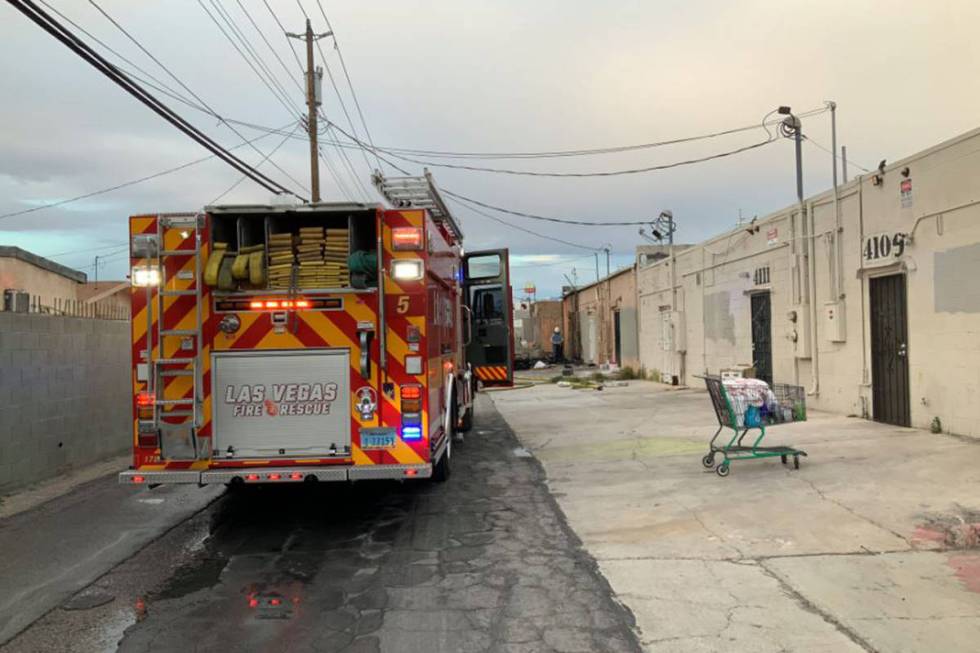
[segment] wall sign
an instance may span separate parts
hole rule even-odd
[[[863,254],[863,259],[868,262],[887,260],[901,257],[905,250],[907,234],[899,232],[890,234],[889,233],[866,236],[862,250]]]
[[[900,196],[902,208],[909,208],[913,206],[912,181],[908,178],[901,180],[900,187]]]
[[[777,245],[779,241],[778,234],[778,228],[774,227],[774,228],[767,230],[767,246],[773,246]]]

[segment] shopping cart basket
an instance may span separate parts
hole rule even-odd
[[[723,459],[714,471],[723,478],[729,474],[731,461],[737,460],[765,458],[779,456],[783,464],[787,464],[789,455],[793,457],[794,468],[799,469],[799,456],[808,456],[805,451],[787,446],[760,446],[766,434],[766,427],[771,425],[806,420],[805,392],[802,387],[786,384],[774,384],[771,388],[763,382],[753,379],[733,379],[723,381],[719,376],[705,376],[704,379],[720,426],[709,443],[709,453],[702,458],[703,465],[709,469],[714,467],[716,454],[721,454]],[[726,428],[732,431],[732,438],[722,446],[715,445],[718,437]],[[750,446],[742,443],[750,430],[758,430],[758,435]]]

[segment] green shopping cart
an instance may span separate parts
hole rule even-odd
[[[761,446],[768,426],[806,420],[805,392],[802,387],[788,384],[775,384],[770,388],[765,382],[755,379],[723,379],[717,376],[703,376],[720,426],[709,443],[709,453],[702,458],[702,464],[709,469],[714,468],[716,456],[720,454],[723,459],[714,471],[723,478],[729,475],[731,462],[735,460],[760,459],[779,456],[784,466],[792,455],[794,468],[799,469],[799,458],[808,456],[805,451],[789,446]],[[732,436],[724,445],[716,444],[721,433],[727,429],[732,430]],[[743,442],[747,434],[756,429],[758,434],[749,446]]]

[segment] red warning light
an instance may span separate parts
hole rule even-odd
[[[277,598],[273,598],[269,600],[270,605],[275,606],[279,606],[281,603],[281,599]]]
[[[277,481],[281,479],[281,474],[277,473],[270,473],[268,476],[269,480]]]
[[[141,391],[137,396],[137,407],[143,408],[150,407],[154,405],[156,399],[155,397],[155,393],[146,391]]]
[[[293,480],[302,480],[304,475],[300,472],[294,472],[290,474],[290,479]]]
[[[132,477],[132,482],[138,484],[144,483],[145,481],[145,477],[141,475],[136,475]]]
[[[250,608],[254,608],[258,607],[259,600],[253,597],[249,599],[248,604]]]
[[[260,478],[258,474],[248,474],[244,477],[246,481],[258,481]]]
[[[418,474],[418,470],[416,469],[409,469],[405,470],[405,475],[410,477],[414,477]]]

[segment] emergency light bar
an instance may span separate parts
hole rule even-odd
[[[217,312],[248,311],[311,310],[339,310],[343,308],[343,301],[340,297],[315,299],[309,298],[285,299],[264,298],[260,299],[247,299],[221,300],[217,301],[215,307]]]

